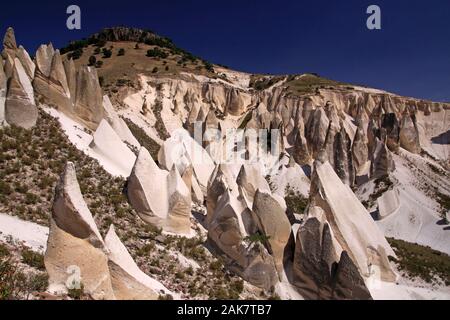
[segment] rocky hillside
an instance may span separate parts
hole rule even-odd
[[[291,75],[252,75],[212,64],[179,48],[171,40],[144,30],[120,27],[105,29],[87,39],[77,41],[58,51],[50,44],[40,46],[33,58],[17,43],[12,28],[6,32],[0,65],[0,228],[1,258],[0,282],[12,288],[3,298],[112,299],[379,299],[449,298],[450,220],[449,104],[426,101],[322,78],[315,74]],[[74,270],[82,276],[74,278],[64,270]],[[22,265],[16,271],[11,267],[15,262]],[[17,286],[15,277],[23,279]]]

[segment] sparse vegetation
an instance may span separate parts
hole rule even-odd
[[[252,244],[255,243],[260,243],[264,245],[266,245],[270,237],[265,235],[258,232],[256,233],[248,236],[243,240]]]
[[[0,259],[7,257],[11,254],[10,253],[8,249],[5,244],[0,243]]]
[[[243,129],[241,130],[245,129],[248,123],[252,118],[252,112],[249,112],[244,118],[239,126],[238,130],[239,129]]]
[[[446,213],[450,211],[450,196],[447,195],[440,192],[441,191],[436,190],[435,194],[435,198],[436,200],[439,204],[441,208],[441,214],[444,218],[446,217]]]
[[[303,214],[308,204],[308,199],[298,192],[294,191],[293,189],[288,186],[286,189],[285,194],[286,194],[285,199],[287,207],[287,210],[289,214]]]
[[[446,286],[450,286],[450,256],[439,251],[431,249],[431,248],[391,238],[388,238],[389,243],[393,248],[398,258],[399,259],[391,258],[392,261],[396,263],[399,269],[413,278],[419,278],[429,283],[437,283],[442,280]]]
[[[384,193],[388,191],[393,187],[393,183],[390,178],[389,175],[382,176],[384,177],[379,178],[374,181],[375,185],[374,190],[372,194],[370,194],[369,198],[367,201],[363,201],[362,204],[368,209],[369,209],[376,203],[377,199],[381,197]]]
[[[318,74],[310,73],[299,76],[290,76],[286,81],[286,83],[289,94],[296,96],[319,94],[319,89],[333,89],[346,86],[346,84],[344,83],[328,79],[321,77]]]
[[[94,66],[96,64],[97,60],[95,56],[93,55],[89,57],[89,66]]]
[[[170,136],[169,133],[168,133],[161,115],[162,107],[163,109],[162,103],[160,100],[156,100],[154,105],[152,107],[153,114],[154,114],[156,119],[155,128],[158,133],[159,137],[163,140],[167,140]]]
[[[76,49],[76,50],[72,52],[69,54],[69,58],[73,58],[71,59],[76,60],[82,57],[83,53],[83,50],[81,49]]]
[[[44,256],[41,254],[28,249],[24,249],[22,252],[22,261],[26,264],[36,269],[41,270],[45,270],[44,260]]]
[[[156,162],[158,158],[158,154],[160,147],[157,143],[146,134],[144,130],[135,124],[130,120],[126,118],[123,118],[127,125],[130,129],[134,136],[138,141],[140,145],[146,148],[150,153],[152,157]]]
[[[265,90],[269,88],[278,82],[286,78],[285,76],[261,76],[255,75],[251,77],[250,82],[250,87],[255,89],[256,90],[261,91]]]
[[[213,65],[207,61],[203,60],[204,66],[206,70],[212,73],[216,72],[215,71]]]
[[[88,157],[71,144],[60,128],[59,123],[44,112],[40,112],[38,123],[33,129],[28,131],[14,126],[7,127],[0,129],[0,149],[3,156],[0,160],[0,188],[6,192],[0,193],[0,211],[16,215],[25,220],[34,222],[44,225],[48,225],[48,216],[51,212],[54,189],[66,162],[70,161],[74,162],[77,168],[84,168],[80,171],[79,181],[82,191],[86,193],[86,200],[89,206],[97,201],[101,201],[102,207],[92,207],[93,213],[102,212],[104,216],[113,215],[119,211],[126,211],[128,216],[132,211],[123,192],[125,181],[119,178],[113,178],[94,160]],[[27,157],[33,158],[30,162],[24,161]]]
[[[157,58],[166,59],[168,56],[168,54],[164,51],[156,47],[157,48],[149,49],[147,52],[147,56],[149,57],[153,57]]]
[[[77,288],[75,287],[68,290],[68,296],[73,299],[76,300],[81,300],[85,294],[84,291],[84,286],[81,282],[79,288]]]
[[[26,278],[25,274],[17,269],[17,265],[13,264],[9,258],[7,259],[0,259],[0,300],[8,300],[21,299],[25,295],[29,294],[26,283]]]
[[[99,82],[100,86],[103,86],[104,84],[104,77],[103,76],[99,76]]]
[[[30,250],[24,247],[22,253],[20,253],[20,249],[15,248],[13,253],[6,244],[0,243],[0,300],[25,300],[30,299],[35,292],[42,292],[46,290],[48,286],[48,276],[45,270],[41,271],[32,266],[29,270],[25,270],[24,265],[21,265],[19,256]]]
[[[111,57],[112,55],[112,51],[111,49],[103,48],[102,52],[103,54],[103,58],[105,58],[106,59]]]

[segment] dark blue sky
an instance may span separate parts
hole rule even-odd
[[[176,44],[212,62],[223,64],[235,69],[256,73],[284,74],[289,73],[315,72],[332,79],[384,89],[404,95],[442,101],[450,101],[450,0],[374,0],[284,1],[262,0],[218,1],[214,0],[154,1],[121,0],[99,1],[54,1],[40,0],[36,1],[9,1],[1,4],[0,25],[3,31],[8,25],[15,28],[17,41],[32,53],[40,43],[52,42],[59,48],[69,41],[87,36],[106,26],[125,25],[147,28],[173,39]],[[82,31],[70,31],[66,29],[66,7],[71,4],[80,5],[82,12]],[[372,4],[380,5],[382,12],[382,31],[369,31],[366,27],[366,8]]]

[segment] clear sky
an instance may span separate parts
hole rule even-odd
[[[150,29],[173,40],[177,45],[212,62],[226,65],[234,69],[256,73],[286,74],[293,73],[314,72],[332,79],[379,88],[403,95],[440,101],[450,101],[450,0],[314,0],[303,1],[299,0],[229,0],[225,1],[209,0],[159,0],[83,1],[79,0],[65,1],[23,1],[2,1],[0,15],[0,25],[3,32],[8,25],[15,28],[17,41],[33,54],[39,44],[52,41],[55,46],[60,47],[73,40],[88,36],[107,26],[124,25]],[[70,32],[66,27],[66,7],[71,4],[80,5],[82,13],[82,30]],[[382,30],[371,31],[366,28],[366,8],[372,4],[380,5],[382,15]]]

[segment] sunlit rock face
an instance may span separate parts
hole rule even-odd
[[[186,235],[190,234],[190,227],[191,193],[182,178],[176,166],[174,164],[170,171],[165,170],[158,167],[146,149],[142,147],[131,174],[128,180],[127,191],[128,197],[132,205],[142,218],[146,222],[150,223],[162,228],[163,230],[177,234],[182,234]]]
[[[8,124],[15,125],[27,129],[33,128],[36,124],[38,116],[38,112],[35,101],[33,88],[29,79],[20,61],[16,57],[14,61],[14,66],[11,78],[8,83],[8,88],[6,96],[5,109],[5,119]]]

